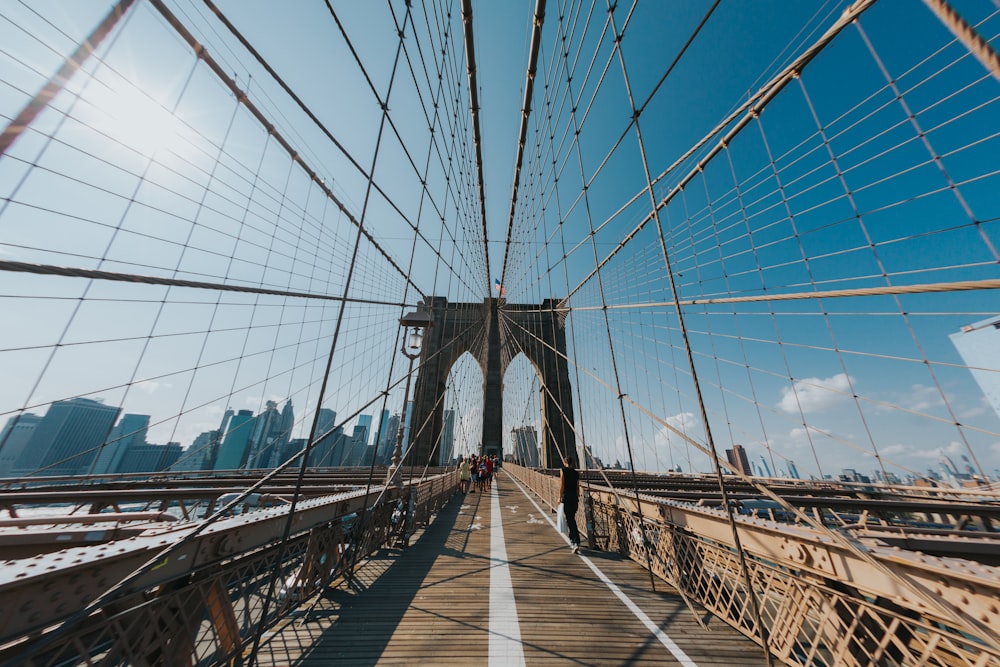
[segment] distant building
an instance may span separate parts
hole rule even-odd
[[[146,437],[151,417],[147,415],[133,414],[124,414],[116,426],[112,429],[100,451],[92,468],[93,474],[111,474],[119,472],[119,468],[126,453],[133,447],[138,447],[146,444]]]
[[[162,445],[144,443],[131,446],[125,454],[119,466],[118,472],[125,474],[145,472],[158,472],[172,466],[180,457],[183,451],[179,443],[170,443]]]
[[[208,461],[213,446],[217,446],[219,435],[219,430],[204,431],[196,437],[189,448],[182,453],[180,457],[170,468],[174,471],[195,471],[207,469]]]
[[[321,408],[318,415],[316,427],[316,434],[317,442],[313,447],[310,455],[309,466],[316,467],[325,467],[333,465],[331,461],[335,443],[339,435],[335,431],[337,413],[333,409]]]
[[[867,483],[871,483],[871,479],[869,477],[862,474],[853,469],[843,469],[840,475],[838,475],[838,480],[844,482]]]
[[[399,430],[400,418],[400,414],[394,414],[389,417],[387,429],[385,448],[380,447],[378,463],[387,465],[391,462],[397,439]]]
[[[247,458],[245,466],[248,469],[264,468],[269,461],[272,453],[272,443],[274,436],[280,429],[281,416],[274,401],[268,400],[265,405],[265,409],[255,416],[253,429],[248,443]]]
[[[799,472],[793,460],[789,460],[787,465],[789,474],[792,479],[801,479]]]
[[[275,424],[276,428],[271,428],[270,439],[266,445],[267,456],[261,456],[261,467],[272,468],[287,460],[286,454],[295,422],[293,408],[290,398],[285,404],[281,412],[280,417]]]
[[[948,335],[950,339],[996,414],[1000,419],[1000,317],[993,317],[961,328],[959,332]]]
[[[214,466],[213,470],[233,470],[245,466],[249,452],[250,439],[253,433],[254,421],[253,411],[247,410],[240,410],[237,414],[232,416],[228,421],[228,429],[222,440]]]
[[[753,474],[745,449],[741,445],[735,444],[732,449],[725,450],[725,452],[728,462],[741,473],[746,476],[752,476]]]
[[[106,440],[121,410],[117,407],[108,406],[99,401],[85,398],[73,398],[66,400],[54,402],[32,432],[31,437],[16,461],[13,468],[15,474],[29,474],[44,469],[43,475],[71,475],[87,473],[95,459],[101,446]]]
[[[763,469],[766,477],[773,477],[771,470],[765,457],[762,454],[760,457]]]
[[[41,421],[43,417],[30,413],[22,413],[10,418],[4,428],[0,433],[0,477],[8,476],[11,472],[17,459],[23,451],[36,427]]]
[[[539,461],[538,440],[536,431],[533,425],[524,425],[526,426],[517,427],[512,430],[514,461],[519,464],[528,467],[539,467]]]
[[[308,439],[304,438],[295,438],[289,440],[282,450],[278,459],[274,461],[272,467],[276,467],[287,461],[300,451],[305,449],[308,443]],[[300,460],[293,464],[296,467],[301,464]]]
[[[440,443],[440,452],[439,461],[441,465],[446,465],[450,464],[454,457],[455,427],[455,410],[445,409],[443,416],[443,422]]]
[[[406,405],[404,422],[403,423],[404,434],[402,446],[405,454],[405,452],[410,440],[410,431],[413,406],[413,401],[408,401]]]
[[[384,454],[387,449],[391,449],[394,443],[394,438],[390,438],[389,427],[390,411],[382,409],[377,429],[374,435],[373,442],[377,448],[377,454],[380,459],[384,458]]]
[[[367,446],[372,420],[372,415],[359,415],[358,421],[353,430],[352,436],[349,441],[348,451],[344,452],[339,464],[343,466],[356,466],[363,465],[367,450]]]

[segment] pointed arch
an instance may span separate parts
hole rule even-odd
[[[467,351],[479,364],[484,376],[482,453],[504,456],[502,382],[508,363],[522,352],[539,372],[542,401],[542,467],[557,467],[562,452],[575,453],[572,399],[566,355],[565,325],[556,300],[548,299],[539,305],[527,304],[508,305],[502,300],[489,298],[480,303],[449,303],[445,297],[426,297],[420,306],[433,317],[433,325],[425,332],[413,402],[413,423],[416,430],[414,462],[421,465],[430,461],[442,431],[444,396],[448,374],[455,362]]]

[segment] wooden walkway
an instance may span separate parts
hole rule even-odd
[[[302,613],[269,636],[258,656],[259,665],[465,665],[641,665],[756,666],[766,664],[761,649],[730,627],[702,613],[707,629],[700,626],[681,598],[659,580],[656,593],[651,592],[648,574],[638,564],[615,555],[583,550],[576,556],[552,524],[552,515],[545,512],[512,479],[502,474],[492,490],[455,498],[407,550],[389,550],[360,569],[355,586],[334,588],[308,613]]]

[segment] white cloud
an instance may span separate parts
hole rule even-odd
[[[827,410],[850,399],[851,385],[854,381],[848,375],[841,373],[825,379],[815,378],[805,378],[794,382],[792,386],[783,388],[781,398],[778,404],[778,408],[787,413],[797,413],[801,410],[803,414],[813,413]]]
[[[902,403],[903,407],[918,412],[926,412],[934,408],[942,407],[944,403],[941,393],[936,387],[918,384],[915,384],[910,387],[910,391],[904,397]]]
[[[904,454],[909,452],[910,448],[903,444],[899,443],[879,448],[879,454],[883,457],[893,457],[900,454]],[[871,453],[867,455],[873,456]]]
[[[823,429],[813,426],[806,426],[804,427],[798,427],[794,428],[789,431],[789,437],[794,444],[802,444],[808,442],[810,437],[814,439],[819,438],[827,438],[834,439],[835,437],[832,433]]]
[[[968,453],[967,447],[963,444],[957,441],[953,441],[946,446],[933,448],[926,450],[917,450],[912,452],[912,455],[917,458],[926,459],[936,461],[942,456],[954,456]]]
[[[692,436],[692,431],[700,427],[700,420],[697,416],[690,412],[684,412],[668,417],[664,420],[669,426],[676,430],[689,436]],[[683,446],[687,444],[686,440],[678,435],[666,426],[661,426],[657,432],[655,438],[655,444],[659,447],[666,447],[672,445]]]
[[[168,389],[173,387],[172,383],[161,382],[153,380],[143,381],[132,386],[150,395],[161,389]]]

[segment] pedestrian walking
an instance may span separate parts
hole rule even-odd
[[[571,546],[574,553],[579,552],[580,537],[576,521],[576,513],[578,508],[579,488],[579,475],[572,457],[566,455],[563,459],[563,466],[560,471],[560,500],[563,505]]]
[[[463,494],[468,492],[471,480],[471,474],[469,461],[464,457],[460,457],[460,487]]]

